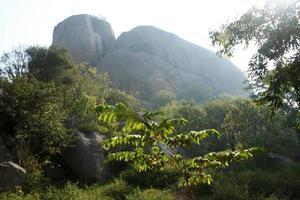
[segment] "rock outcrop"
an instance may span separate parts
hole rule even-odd
[[[50,168],[46,168],[44,172],[46,176],[54,180],[64,180],[65,178],[65,172],[63,168],[57,167],[48,167]]]
[[[213,52],[184,40],[173,34],[151,26],[139,26],[127,32],[122,33],[116,41],[110,26],[107,22],[88,15],[77,15],[68,18],[56,26],[53,35],[53,45],[67,48],[76,62],[86,61],[93,65],[95,64],[99,70],[107,72],[115,85],[124,90],[129,91],[146,102],[155,105],[165,99],[194,99],[198,101],[206,100],[224,94],[244,96],[248,94],[243,90],[243,82],[246,78],[241,71],[228,60],[219,57]]]
[[[176,74],[176,70],[172,68],[172,66],[167,63],[159,58],[143,52],[135,52],[125,49],[119,49],[121,50],[116,50],[104,57],[100,65],[99,64],[99,69],[104,71],[108,71],[110,77],[116,85],[125,90],[139,91],[140,95],[143,96],[150,95],[154,93],[158,90],[168,89],[172,89],[174,83],[169,80],[172,76]],[[174,80],[175,83],[178,80]]]
[[[115,43],[114,51],[104,57],[97,67],[100,69],[108,72],[113,82],[123,89],[136,90],[140,93],[143,99],[150,100],[164,90],[173,91],[177,97],[181,96],[189,98],[187,92],[194,93],[210,93],[211,96],[216,96],[223,93],[227,93],[233,95],[245,95],[246,93],[242,90],[245,77],[230,61],[217,57],[215,53],[186,41],[171,33],[166,32],[157,28],[149,26],[141,26],[135,28],[128,32],[122,33]]]
[[[59,47],[63,47],[68,49],[70,53],[76,63],[85,62],[89,64],[94,65],[101,60],[101,58],[111,50],[113,46],[115,41],[115,37],[112,29],[109,23],[96,17],[84,14],[80,15],[75,15],[68,18],[61,22],[54,28],[53,35],[53,40],[52,45]]]
[[[14,163],[9,161],[5,161],[0,163],[0,188],[7,190],[12,189],[16,186],[20,186],[21,185],[25,182],[26,170],[18,165]]]
[[[108,170],[105,164],[105,157],[104,152],[100,145],[103,138],[96,133],[95,132],[91,133],[81,133],[83,132],[75,132],[77,138],[75,144],[68,148],[63,154],[64,161],[68,167],[75,176],[79,178],[83,181],[90,182],[98,180],[99,181],[105,180],[109,174]]]
[[[11,159],[11,157],[10,153],[7,148],[3,139],[1,135],[0,138],[0,162],[6,161]]]

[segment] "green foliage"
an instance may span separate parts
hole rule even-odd
[[[2,75],[1,88],[3,92],[0,101],[1,112],[5,117],[1,120],[2,130],[13,136],[15,141],[14,144],[20,164],[29,168],[33,168],[27,163],[29,156],[34,156],[42,163],[47,162],[58,155],[64,147],[68,145],[71,139],[65,126],[65,120],[68,116],[68,112],[66,108],[65,99],[63,88],[66,87],[67,82],[65,80],[70,79],[71,76],[68,70],[75,69],[75,65],[71,63],[67,56],[66,51],[53,49],[49,49],[38,47],[31,47],[24,50],[15,50],[10,53],[2,55],[7,59],[2,60],[5,66],[2,70]],[[26,59],[15,59],[22,54],[26,55]],[[20,66],[22,66],[21,70],[27,73],[19,72]],[[16,68],[19,70],[11,70]]]
[[[245,185],[240,185],[230,182],[228,181],[230,180],[227,180],[223,181],[218,181],[213,184],[213,194],[207,199],[212,200],[244,200],[251,199],[247,188]]]
[[[222,125],[224,129],[224,138],[227,143],[233,148],[239,144],[242,144],[246,146],[250,146],[255,145],[263,148],[270,152],[275,152],[281,154],[287,155],[293,157],[299,145],[297,134],[293,127],[289,127],[286,125],[288,120],[285,114],[279,111],[273,114],[272,118],[269,117],[271,112],[267,107],[257,107],[253,102],[249,101],[242,101],[236,102],[236,107],[230,110],[230,111],[226,116]]]
[[[299,62],[300,57],[299,46],[300,37],[299,20],[299,1],[268,1],[263,9],[254,7],[244,14],[237,20],[224,26],[218,31],[211,32],[210,37],[214,45],[221,46],[220,54],[232,56],[234,49],[237,45],[244,44],[246,47],[253,42],[257,47],[257,51],[253,56],[249,63],[249,74],[250,82],[258,95],[260,101],[266,103],[275,109],[284,107],[285,104],[298,110],[300,101],[300,83],[299,78],[295,75],[300,73]]]
[[[112,198],[112,199],[119,200],[125,200],[127,195],[131,193],[132,189],[130,186],[129,186],[122,180],[115,179],[112,183],[105,185],[102,188],[102,193],[106,196],[108,196]]]
[[[149,189],[142,191],[140,189],[136,189],[133,193],[129,194],[126,199],[129,200],[173,200],[175,199],[170,192],[165,190]]]
[[[25,148],[26,146],[30,147],[30,151],[39,158],[44,161],[48,159],[52,155],[59,153],[63,147],[67,145],[70,138],[69,137],[64,126],[64,121],[65,114],[61,107],[61,101],[56,90],[55,85],[47,83],[42,83],[33,78],[27,78],[17,78],[12,82],[2,82],[1,86],[3,94],[0,100],[0,105],[1,112],[7,117],[0,123],[3,125],[12,125],[8,129],[1,127],[6,131],[14,137],[16,142],[16,146]],[[18,150],[22,151],[24,150],[20,149]],[[22,160],[24,158],[18,158]]]
[[[276,195],[271,195],[270,197],[265,198],[265,200],[278,200],[280,199],[275,196]]]
[[[19,190],[14,191],[16,192],[5,193],[1,193],[0,196],[1,199],[10,200],[40,200],[40,198],[39,194],[33,193],[35,194],[24,194],[23,191]]]
[[[158,189],[165,188],[169,188],[175,185],[176,185],[179,175],[177,171],[174,167],[170,166],[168,167],[166,166],[164,171],[144,171],[136,174],[136,170],[132,169],[128,169],[122,172],[121,171],[120,177],[125,180],[128,184],[141,188],[154,188]]]
[[[151,99],[151,103],[152,101],[155,105],[159,105],[160,106],[165,104],[171,101],[176,99],[176,94],[174,92],[167,90],[162,90],[158,91],[156,95],[154,95]]]
[[[44,193],[39,193],[41,196],[40,200],[41,199],[66,200],[70,199],[79,200],[100,199],[109,200],[113,200],[113,198],[109,196],[105,196],[102,192],[100,187],[81,188],[78,184],[75,184],[71,182],[68,182],[59,187],[57,186],[52,186],[46,187],[42,192]]]
[[[114,88],[110,88],[106,94],[105,98],[106,102],[106,103],[113,104],[118,103],[116,102],[121,102],[130,107],[135,109],[140,107],[140,102],[133,96],[121,90]]]
[[[188,122],[185,126],[177,126],[176,129],[180,132],[182,132],[186,130],[200,130],[205,129],[205,123],[204,119],[208,116],[206,110],[202,109],[195,101],[184,101],[178,102],[174,101],[172,102],[171,102],[165,106],[160,108],[161,112],[162,112],[167,116],[171,118],[175,117],[177,118],[181,118],[181,117],[185,118]],[[211,128],[213,127],[212,125]]]
[[[213,172],[214,176],[219,178],[211,185],[213,193],[207,195],[207,199],[223,199],[222,196],[226,199],[244,199],[242,196],[245,195],[245,199],[260,199],[258,200],[271,199],[299,199],[299,163],[294,163],[286,164],[281,166],[275,163],[269,163],[270,167],[263,168],[255,167],[253,160],[249,160],[246,167],[241,168],[236,166],[234,168],[230,167],[229,169],[218,170]],[[275,164],[277,167],[271,166]],[[228,197],[232,194],[231,198]]]
[[[53,47],[47,48],[35,46],[36,47],[20,48],[4,54],[1,59],[2,64],[0,82],[1,93],[0,104],[0,130],[12,136],[14,147],[17,153],[18,162],[29,170],[38,168],[35,161],[42,165],[51,162],[56,162],[63,148],[69,145],[72,139],[71,134],[75,129],[87,132],[98,130],[96,113],[94,108],[98,103],[111,102],[114,100],[121,101],[132,107],[137,106],[138,102],[134,98],[127,94],[112,87],[107,73],[97,73],[96,68],[73,63],[68,53],[65,49],[58,49]]]
[[[54,47],[47,48],[45,47],[33,46],[26,49],[25,52],[28,54],[29,58],[27,65],[28,65],[28,73],[34,76],[38,80],[44,82],[49,82],[53,81],[62,84],[71,84],[74,82],[73,77],[73,73],[76,69],[75,70],[76,65],[72,62],[71,58],[66,49],[58,49]]]
[[[128,162],[132,163],[135,168],[140,172],[150,170],[163,170],[168,165],[174,166],[180,175],[178,183],[180,187],[189,188],[204,183],[211,184],[212,178],[208,170],[212,168],[221,167],[226,167],[231,162],[235,160],[240,160],[249,158],[256,149],[239,150],[233,151],[228,150],[219,152],[214,152],[201,156],[189,159],[184,157],[181,153],[177,152],[177,148],[183,148],[193,143],[198,144],[204,139],[211,135],[221,136],[215,129],[209,129],[201,131],[191,131],[186,134],[175,134],[175,124],[185,124],[188,122],[183,118],[175,119],[167,119],[162,116],[159,118],[158,114],[154,112],[140,113],[136,113],[120,102],[114,106],[108,105],[101,105],[96,108],[100,114],[98,120],[103,123],[114,124],[117,128],[116,136],[105,141],[104,147],[110,149],[120,146],[130,145],[134,147],[132,150],[122,150],[108,154],[108,160],[114,160]]]
[[[213,92],[211,86],[205,85],[205,86],[203,85],[191,82],[191,83],[186,85],[179,91],[177,95],[177,99],[182,100],[182,99],[189,100],[193,100],[199,103],[200,102],[204,102],[212,98],[213,96]]]
[[[201,145],[193,145],[185,152],[190,156],[195,156],[202,155],[210,151],[217,151],[221,149],[228,148],[234,150],[239,146],[249,147],[254,146],[263,148],[265,151],[287,156],[292,158],[297,156],[297,150],[299,147],[299,140],[296,132],[292,124],[288,125],[289,118],[284,112],[280,111],[275,112],[272,118],[269,117],[271,110],[266,106],[258,106],[249,99],[245,99],[235,98],[236,99],[217,100],[198,105],[192,102],[173,102],[163,107],[161,111],[171,117],[185,117],[189,122],[184,126],[175,128],[181,132],[187,130],[216,128],[223,133],[219,141],[212,137],[207,138]]]
[[[254,193],[259,194],[264,194],[266,195],[275,194],[279,196],[288,197],[291,199],[298,199],[300,196],[299,190],[298,189],[300,185],[299,176],[299,164],[293,164],[287,168],[286,166],[282,167],[277,170],[273,171],[261,170],[256,170],[248,179],[248,185],[249,189]]]
[[[264,169],[256,168],[251,164],[252,160],[248,160],[250,166],[247,169],[232,167],[214,170],[210,171],[216,179],[211,185],[205,187],[202,185],[195,190],[195,199],[215,200],[220,199],[245,199],[272,200],[281,199],[285,200],[294,199],[299,199],[299,173],[299,163],[295,163],[270,170],[269,168]],[[132,169],[128,175],[123,174],[122,177],[129,181],[133,176],[137,176],[133,179],[141,178],[131,186],[121,179],[115,179],[103,185],[96,184],[90,185],[85,185],[68,181],[64,183],[52,182],[44,177],[39,173],[29,173],[26,184],[23,188],[18,187],[14,190],[0,193],[0,199],[6,199],[11,200],[20,199],[42,199],[46,200],[61,199],[87,200],[94,199],[101,199],[108,200],[119,199],[123,200],[140,199],[150,200],[155,199],[191,199],[178,191],[176,192],[169,190],[170,186],[166,187],[158,184],[156,189],[151,188],[149,184],[141,190],[139,186],[143,178],[148,181],[149,172],[145,172],[134,175]],[[157,174],[157,178],[165,173]],[[154,180],[153,181],[163,181],[166,179]],[[156,178],[153,172],[152,178]]]
[[[27,186],[24,188],[19,187],[12,191],[0,193],[0,199],[11,200],[24,200],[41,200],[39,199],[48,200],[70,200],[68,199],[77,200],[120,200],[143,199],[148,200],[173,199],[172,195],[169,191],[165,190],[148,189],[144,190],[139,189],[138,187],[134,188],[128,185],[124,181],[120,179],[116,179],[104,185],[95,184],[90,186],[86,185],[82,185],[68,181],[64,183],[55,183],[51,182],[40,175],[31,175],[30,181],[30,186]]]

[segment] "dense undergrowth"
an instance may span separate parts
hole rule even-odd
[[[48,179],[44,174],[44,169],[50,166],[62,166],[62,160],[61,153],[73,139],[71,134],[74,130],[87,131],[98,131],[109,137],[112,131],[105,129],[97,120],[98,114],[94,109],[97,104],[122,102],[135,110],[144,110],[148,105],[144,102],[140,102],[132,96],[114,87],[105,73],[97,73],[94,68],[72,63],[66,52],[62,50],[35,47],[26,50],[30,60],[24,60],[26,68],[20,72],[7,69],[2,72],[0,81],[2,92],[0,100],[0,129],[2,136],[6,136],[11,139],[10,151],[15,152],[15,161],[27,170],[27,180],[24,185],[11,190],[0,192],[0,199],[51,200],[71,199],[78,200],[85,199],[150,200],[189,199],[183,191],[177,188],[179,174],[169,165],[164,171],[156,172],[145,172],[139,173],[130,166],[123,163],[114,163],[112,169],[112,176],[106,182],[87,184],[69,176],[65,180],[55,181]],[[198,104],[193,101],[172,101],[159,108],[159,112],[162,116],[184,118],[189,122],[184,126],[175,127],[176,131],[183,133],[193,130],[216,129],[223,135],[218,141],[213,137],[206,138],[201,145],[191,145],[182,155],[189,158],[227,149],[234,150],[241,148],[259,147],[264,151],[256,155],[254,159],[237,163],[225,169],[214,169],[208,172],[215,178],[211,185],[201,184],[195,188],[194,195],[196,199],[213,200],[246,200],[250,199],[265,200],[285,200],[300,199],[299,130],[295,129],[297,121],[296,112],[288,108],[276,111],[270,118],[272,111],[266,106],[257,106],[251,99],[235,98],[226,98]]]
[[[80,200],[100,199],[109,200],[159,200],[188,199],[183,192],[176,190],[176,183],[174,179],[175,175],[171,168],[167,172],[160,174],[148,173],[140,174],[130,169],[124,171],[116,178],[110,180],[104,184],[96,183],[89,185],[71,180],[60,182],[55,182],[48,179],[37,173],[29,175],[28,183],[24,187],[19,187],[14,190],[0,193],[0,199],[15,200],[15,199],[36,200],[42,199],[47,200],[69,200],[67,199]],[[288,166],[281,166],[270,170],[263,167],[257,167],[248,169],[243,166],[235,166],[225,171],[221,170],[213,172],[216,179],[211,186],[205,185],[201,185],[196,189],[195,194],[196,199],[215,200],[249,200],[253,199],[262,200],[277,200],[300,199],[300,194],[299,190],[300,184],[300,163],[295,163]]]

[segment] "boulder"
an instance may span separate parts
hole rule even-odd
[[[0,162],[7,161],[7,160],[11,160],[11,156],[8,150],[2,137],[1,135],[0,138]]]
[[[274,161],[276,161],[283,164],[290,164],[294,162],[293,160],[285,156],[274,153],[269,153],[268,156],[268,158],[270,158]]]
[[[14,163],[9,161],[5,161],[0,163],[0,188],[7,190],[10,189],[14,188],[15,186],[19,186],[23,184],[25,182],[26,170],[20,166]]]
[[[54,29],[53,34],[53,40],[52,45],[68,49],[74,61],[78,63],[85,62],[89,64],[94,65],[101,60],[101,58],[111,50],[113,45],[115,41],[115,37],[112,29],[109,23],[96,17],[84,14],[71,16],[58,24]]]
[[[50,167],[46,169],[45,170],[45,175],[50,178],[54,180],[61,180],[65,179],[65,173],[63,168],[57,167]]]
[[[105,164],[105,156],[103,148],[101,148],[100,144],[103,139],[103,137],[94,132],[92,133],[84,133],[77,131],[76,133],[75,131],[76,139],[75,143],[64,151],[63,156],[64,161],[68,169],[70,169],[72,174],[79,178],[83,181],[87,182],[98,181],[103,181],[109,176],[109,172]]]

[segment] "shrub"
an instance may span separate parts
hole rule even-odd
[[[173,200],[175,199],[170,192],[171,191],[166,190],[148,189],[141,191],[140,189],[136,189],[136,190],[127,196],[126,195],[126,200]]]
[[[182,118],[176,119],[168,119],[153,112],[143,113],[138,113],[127,107],[123,103],[119,103],[114,106],[108,105],[100,105],[96,108],[100,114],[98,120],[115,131],[116,136],[108,139],[103,143],[105,148],[118,151],[109,154],[108,161],[119,161],[130,162],[138,172],[149,171],[164,171],[167,166],[173,166],[180,175],[178,179],[178,186],[184,189],[189,196],[193,199],[193,188],[198,185],[203,184],[210,184],[212,180],[212,176],[209,172],[210,169],[221,167],[226,167],[233,161],[238,161],[250,158],[257,149],[253,148],[244,150],[212,152],[200,157],[190,158],[185,157],[178,151],[178,148],[184,148],[193,144],[198,144],[211,135],[220,136],[220,133],[213,129],[209,129],[201,131],[191,131],[185,134],[177,134],[175,128],[175,124],[185,124],[186,120]],[[134,148],[128,151],[124,150],[119,150],[116,148],[132,144]]]
[[[130,169],[126,170],[121,173],[121,177],[128,182],[128,184],[136,186],[143,188],[148,188],[152,187],[157,188],[164,188],[172,186],[177,183],[177,180],[179,176],[177,172],[172,168],[165,168],[167,169],[163,172],[160,171],[156,172],[149,171],[138,173],[135,171],[137,170]]]
[[[132,190],[132,188],[131,187],[127,185],[125,181],[119,179],[115,179],[114,181],[110,183],[103,186],[101,190],[103,195],[111,197],[116,200],[122,200],[126,199],[126,195],[128,195]]]
[[[7,200],[39,200],[40,198],[39,194],[35,193],[33,194],[25,194],[20,190],[21,191],[10,192],[0,193],[0,199]]]
[[[40,192],[41,198],[41,199],[50,200],[71,200],[69,199],[76,200],[94,200],[98,199],[105,200],[114,200],[114,198],[105,195],[102,190],[102,187],[100,186],[80,187],[78,184],[70,182],[66,182],[63,186],[48,185],[48,186],[44,188],[44,190]]]
[[[213,184],[213,193],[211,197],[209,198],[212,200],[245,200],[250,199],[249,193],[247,187],[244,185],[240,185],[230,182],[225,181],[223,180],[224,181],[219,181]]]

